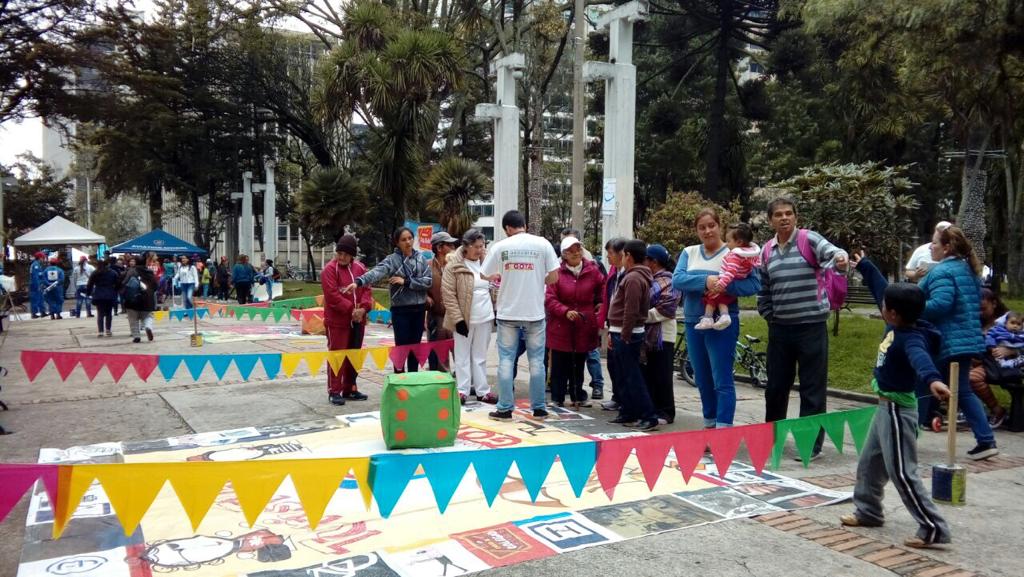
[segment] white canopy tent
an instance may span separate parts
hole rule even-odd
[[[53,219],[14,240],[14,246],[58,246],[71,245],[76,246],[105,244],[105,237],[78,225],[60,216],[55,216]]]

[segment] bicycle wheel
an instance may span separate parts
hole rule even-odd
[[[682,345],[682,347],[677,348],[675,356],[676,365],[678,374],[681,379],[692,387],[696,387],[696,383],[692,366],[688,358],[688,353],[686,347]]]
[[[750,376],[751,384],[756,388],[767,388],[767,376],[766,353],[762,352],[753,352],[746,355],[746,361],[750,364],[745,364],[744,366]]]

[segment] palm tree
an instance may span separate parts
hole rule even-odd
[[[322,245],[331,243],[344,233],[346,228],[355,229],[366,224],[370,206],[369,196],[365,185],[343,169],[334,167],[316,169],[300,190],[297,209],[300,225],[307,232],[312,243]],[[308,260],[312,262],[311,252]]]
[[[481,198],[491,191],[490,181],[481,166],[473,161],[452,156],[445,158],[432,169],[423,186],[427,209],[439,215],[440,224],[453,236],[459,237],[473,225],[474,217],[469,208],[469,201]]]

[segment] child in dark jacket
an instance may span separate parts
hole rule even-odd
[[[1015,354],[997,359],[998,364],[1005,368],[1024,368],[1024,316],[1021,312],[1011,311],[1006,314],[1005,325],[995,324],[986,334],[986,347],[990,354],[993,349],[1001,347],[1012,350]]]
[[[918,426],[916,384],[919,380],[927,384],[936,397],[947,398],[950,392],[935,366],[932,356],[938,352],[941,336],[928,322],[919,319],[925,305],[924,293],[915,285],[907,283],[890,284],[872,263],[858,253],[853,259],[880,308],[887,327],[880,346],[872,386],[879,398],[879,408],[873,420],[858,463],[856,484],[853,497],[856,512],[841,516],[841,524],[848,526],[878,527],[884,523],[883,492],[887,481],[892,480],[905,506],[919,525],[916,535],[905,540],[906,547],[927,548],[951,542],[950,530],[926,491],[917,473],[916,440]]]

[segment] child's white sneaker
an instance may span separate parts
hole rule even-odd
[[[696,330],[709,330],[715,327],[715,322],[711,317],[705,316],[700,319],[700,320],[695,327]]]
[[[732,323],[730,314],[721,314],[717,320],[713,324],[713,329],[720,331],[728,328]]]

